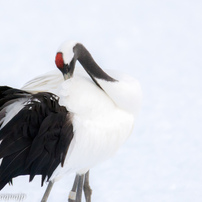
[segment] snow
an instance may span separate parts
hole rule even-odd
[[[8,85],[19,88],[29,80],[38,75],[55,69],[55,54],[60,44],[67,39],[79,41],[84,44],[101,67],[118,69],[136,77],[141,83],[144,95],[143,107],[133,133],[127,142],[113,158],[93,168],[90,173],[90,180],[93,191],[92,201],[101,202],[123,201],[160,202],[186,202],[202,200],[202,138],[201,134],[202,128],[202,96],[201,89],[202,61],[201,57],[202,49],[202,16],[201,12],[202,2],[198,0],[189,1],[176,0],[154,1],[144,0],[106,1],[80,0],[76,1],[54,0],[37,2],[24,0],[14,1],[0,1],[0,23],[1,27],[0,38],[0,85]],[[32,183],[28,183],[28,177],[24,176],[14,179],[14,186],[6,186],[0,194],[15,193],[25,193],[27,197],[25,201],[40,201],[46,187],[40,187],[40,178],[36,177]],[[49,201],[66,201],[73,181],[74,174],[63,178],[54,185]]]

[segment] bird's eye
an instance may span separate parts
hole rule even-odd
[[[64,66],[63,54],[60,52],[59,51],[56,55],[55,60],[56,66],[60,69],[62,69]]]

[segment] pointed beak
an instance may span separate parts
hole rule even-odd
[[[75,67],[75,63],[73,62],[71,62],[68,66],[68,64],[63,66],[63,68],[62,72],[65,80],[66,80],[72,77],[74,72]]]
[[[72,77],[73,76],[69,73],[65,73],[63,74],[64,80],[66,80]]]

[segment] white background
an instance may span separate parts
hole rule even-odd
[[[116,156],[92,169],[90,175],[91,186],[93,190],[92,202],[198,202],[202,201],[202,101],[202,58],[202,1],[198,0],[152,0],[113,0],[109,1],[79,0],[72,1],[68,0],[30,1],[23,0],[13,1],[9,0],[5,1],[0,0],[0,85],[8,85],[19,88],[26,82],[36,76],[55,69],[54,59],[58,46],[65,40],[76,40],[84,44],[102,68],[118,69],[134,76],[140,81],[144,95],[144,99],[141,113],[135,127],[134,132],[127,142],[119,151]],[[40,188],[40,178],[36,177],[32,183],[28,183],[28,177],[18,177],[14,182],[14,186],[6,186],[0,193],[24,193],[28,195],[25,201],[40,201],[46,186]],[[69,175],[56,183],[48,201],[67,201],[69,191],[73,181],[74,175]]]

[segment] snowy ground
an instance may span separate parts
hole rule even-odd
[[[108,68],[119,69],[130,74],[139,79],[144,93],[144,103],[133,134],[126,143],[119,151],[115,157],[91,170],[91,185],[93,189],[93,202],[186,202],[198,202],[202,201],[202,108],[202,56],[202,1],[196,0],[170,0],[160,1],[138,0],[110,1],[106,0],[98,1],[88,0],[68,1],[62,0],[52,1],[44,1],[8,0],[0,2],[0,85],[9,85],[15,87],[20,87],[26,82],[33,77],[51,70],[55,68],[54,61],[55,53],[59,45],[66,39],[73,39],[82,42],[90,51],[102,68]],[[0,194],[15,193],[24,193],[28,196],[25,201],[39,201],[45,189],[40,187],[40,179],[36,178],[32,183],[28,183],[28,177],[20,177],[13,181],[15,186],[6,186]],[[74,176],[72,175],[64,178],[55,185],[49,200],[50,202],[61,201],[66,201]]]

